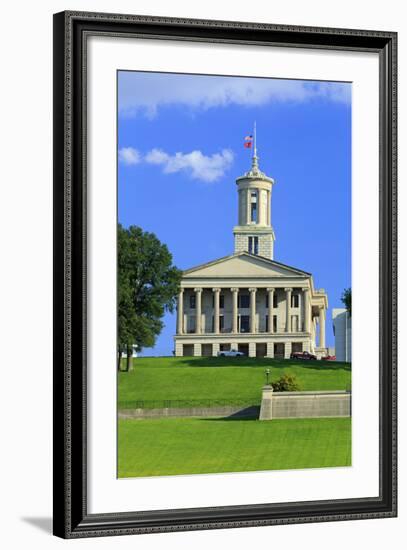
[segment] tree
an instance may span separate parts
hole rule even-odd
[[[132,348],[135,344],[140,351],[143,347],[152,347],[163,327],[162,317],[166,311],[174,311],[181,278],[182,272],[172,264],[172,257],[166,245],[162,244],[153,233],[144,232],[141,228],[134,226],[125,229],[119,223],[118,230],[118,368],[120,368],[120,361],[121,353],[125,350],[127,357],[127,365],[126,370],[130,370],[131,364]]]
[[[344,290],[341,297],[341,300],[345,306],[345,307],[351,317],[351,311],[352,293],[351,288],[348,288]]]

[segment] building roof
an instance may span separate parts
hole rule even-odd
[[[308,278],[312,276],[310,273],[304,271],[273,260],[244,251],[226,256],[217,259],[188,269],[182,272],[184,277],[193,276],[208,276],[206,277],[228,276],[229,271],[231,276],[255,276],[282,277],[286,276],[291,278],[293,277]],[[223,264],[221,269],[218,268]]]

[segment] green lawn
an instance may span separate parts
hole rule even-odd
[[[351,367],[349,363],[314,361],[306,362],[283,360],[248,358],[158,357],[151,358],[135,358],[133,372],[119,372],[118,395],[119,408],[130,408],[135,406],[135,400],[158,400],[245,399],[251,401],[253,397],[260,403],[261,388],[265,381],[265,369],[270,368],[272,382],[286,373],[295,374],[303,390],[350,390],[351,378]]]
[[[348,466],[351,466],[351,418],[294,419],[265,421],[207,418],[147,419],[146,420],[119,420],[118,455],[118,477],[133,477],[187,474],[232,472]]]

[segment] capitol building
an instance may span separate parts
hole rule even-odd
[[[184,271],[178,298],[176,334],[174,338],[176,356],[216,356],[219,351],[238,350],[251,357],[289,358],[292,352],[308,351],[320,357],[326,355],[325,327],[328,298],[324,290],[315,288],[312,274],[274,260],[274,245],[275,237],[271,216],[271,203],[274,180],[260,170],[255,146],[250,170],[236,180],[238,196],[238,223],[234,228],[234,253]]]

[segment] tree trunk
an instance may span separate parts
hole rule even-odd
[[[119,346],[118,350],[117,361],[117,366],[119,373],[121,370],[121,350]]]
[[[129,372],[132,370],[132,346],[127,346],[127,350],[126,367],[126,371]]]

